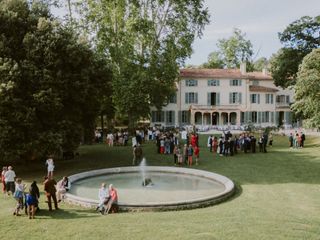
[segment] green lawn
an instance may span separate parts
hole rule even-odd
[[[29,220],[26,216],[14,217],[12,213],[15,203],[13,199],[0,196],[0,235],[12,239],[145,239],[220,239],[260,239],[320,239],[320,139],[307,136],[306,148],[297,150],[289,149],[286,137],[274,137],[274,146],[268,149],[268,153],[245,154],[241,153],[233,157],[220,157],[209,152],[205,147],[207,136],[201,136],[200,165],[193,167],[218,173],[227,176],[236,183],[237,191],[234,197],[223,203],[206,208],[182,211],[125,213],[102,216],[91,210],[61,204],[61,210],[48,213],[43,194],[40,199],[41,213],[33,220]],[[56,162],[56,178],[91,169],[130,165],[132,160],[131,147],[119,147],[109,148],[104,145],[99,144],[91,146],[83,146],[79,149],[81,155],[74,160]],[[18,176],[29,182],[35,179],[39,182],[46,171],[43,163],[34,163],[27,166],[14,166]],[[156,154],[155,144],[143,144],[143,150],[149,165],[173,165],[173,157]]]

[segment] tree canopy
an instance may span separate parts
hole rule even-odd
[[[79,38],[72,28],[63,25],[52,17],[47,5],[42,2],[36,1],[31,4],[24,0],[8,0],[0,2],[0,136],[0,158],[9,160],[21,158],[29,159],[63,151],[73,151],[85,137],[93,133],[94,122],[100,109],[100,95],[102,91],[108,94],[110,87],[107,82],[111,75],[105,62],[102,58],[94,54],[87,42]]]
[[[227,39],[219,39],[217,45],[218,51],[215,51],[209,54],[208,58],[208,62],[203,64],[202,67],[207,68],[238,68],[242,62],[246,62],[248,66],[251,63],[253,54],[253,47],[251,41],[246,39],[246,34],[242,33],[240,29],[234,29],[233,33],[231,37]]]
[[[174,82],[179,75],[179,68],[187,57],[192,53],[192,44],[195,38],[202,35],[202,31],[209,18],[207,9],[203,7],[203,0],[137,0],[133,1],[125,0],[112,0],[102,1],[84,0],[77,6],[84,24],[92,36],[98,50],[108,58],[112,66],[113,78],[113,99],[117,111],[128,116],[131,124],[141,117],[148,117],[150,107],[154,106],[159,109],[166,103],[168,98],[175,91]]]
[[[306,125],[310,127],[320,127],[320,104],[319,100],[320,96],[320,49],[315,49],[306,56],[305,56],[299,69],[297,76],[297,81],[295,87],[295,102],[293,106],[293,110],[297,113],[302,115],[306,120]]]
[[[301,63],[304,57],[314,49],[320,47],[320,16],[314,17],[305,16],[297,20],[292,23],[281,33],[279,33],[279,38],[284,47],[280,49],[276,55],[271,59],[271,68],[272,76],[277,86],[287,87],[295,84],[298,70]]]

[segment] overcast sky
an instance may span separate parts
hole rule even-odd
[[[216,45],[218,39],[226,38],[230,37],[234,28],[239,28],[242,32],[246,33],[246,38],[252,42],[257,58],[262,57],[269,57],[281,47],[278,37],[278,32],[282,32],[289,24],[303,16],[315,16],[320,15],[320,0],[205,0],[211,16],[211,23],[206,26],[204,33],[201,39],[197,39],[193,44],[194,54],[185,63],[197,65],[205,63],[210,52],[217,50]]]

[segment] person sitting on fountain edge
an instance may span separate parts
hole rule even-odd
[[[117,191],[113,186],[112,184],[109,185],[109,189],[110,201],[109,199],[107,207],[104,212],[106,214],[108,214],[110,210],[114,213],[118,212],[118,196]]]
[[[109,199],[110,201],[110,196],[107,188],[106,187],[106,183],[102,183],[101,185],[101,189],[100,187],[98,195],[99,199],[99,204],[96,209],[96,211],[98,211],[98,209],[101,214],[105,214],[104,213],[108,205]]]

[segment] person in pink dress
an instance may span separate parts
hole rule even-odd
[[[109,187],[109,191],[110,199],[108,203],[108,205],[105,211],[105,215],[106,213],[107,215],[112,208],[112,212],[117,212],[117,208],[118,198],[117,190],[114,188],[112,184],[110,184]]]
[[[196,135],[192,134],[191,139],[191,143],[192,147],[195,147],[197,142],[197,140]]]

